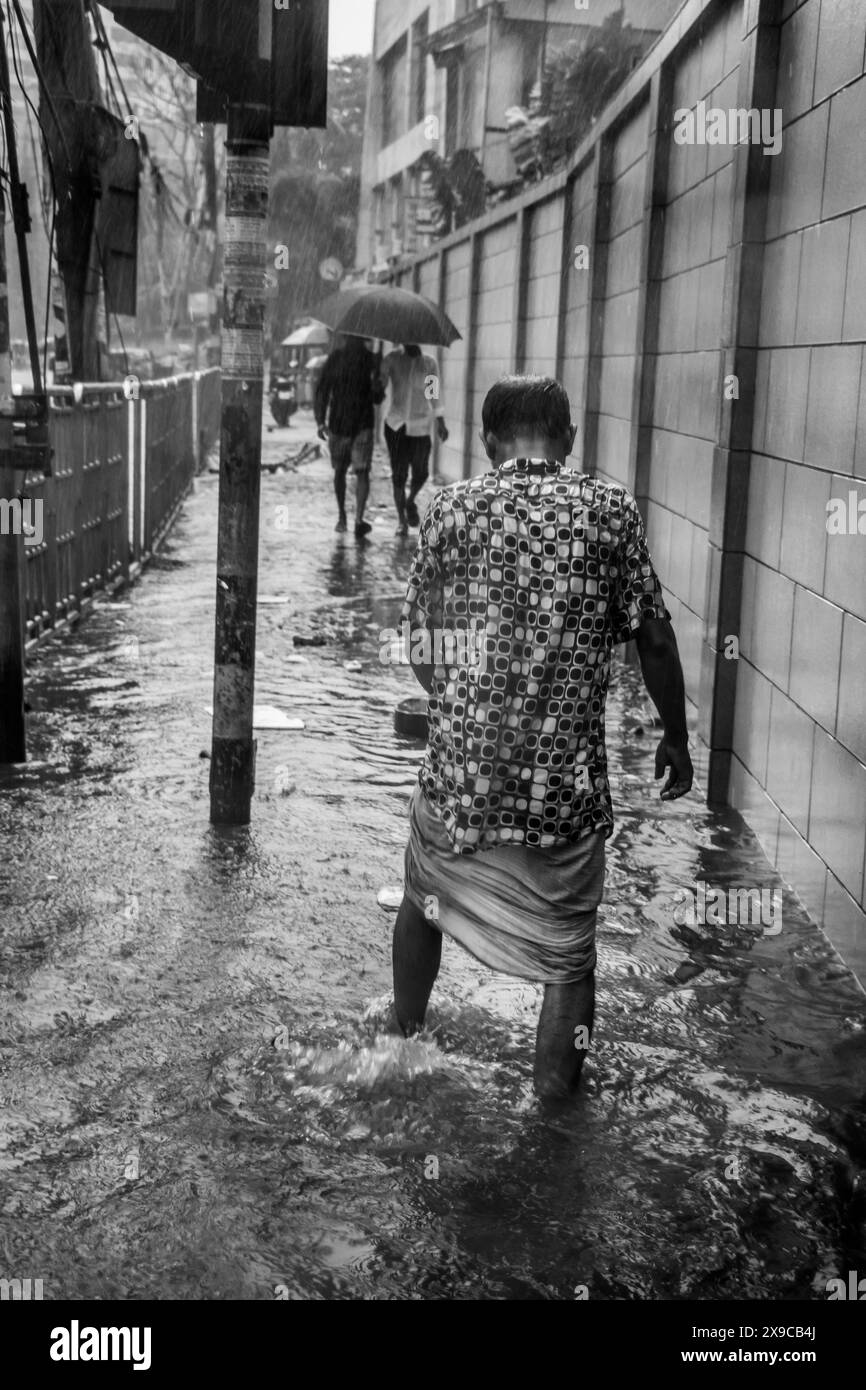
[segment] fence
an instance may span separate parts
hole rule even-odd
[[[194,476],[219,436],[221,373],[215,370],[141,384],[138,400],[127,400],[120,385],[87,385],[78,401],[72,388],[51,388],[50,434],[53,451],[52,477],[28,477],[26,493],[36,508],[41,502],[42,542],[24,546],[23,601],[27,644],[37,643],[43,636],[81,613],[83,604],[97,591],[132,576],[145,564],[169,525]]]
[[[827,504],[854,493],[854,513],[866,512],[866,163],[861,154],[866,117],[866,6],[854,0],[688,0],[581,144],[569,168],[448,237],[403,268],[400,282],[438,299],[464,336],[442,359],[442,400],[452,439],[437,448],[438,475],[448,482],[488,466],[476,437],[484,393],[507,370],[555,371],[570,391],[583,469],[629,487],[643,511],[682,652],[699,773],[710,800],[733,803],[753,826],[770,858],[857,971],[866,980],[866,717],[859,691],[866,666],[866,539],[849,522],[847,534],[828,534]],[[768,114],[782,147],[725,134],[710,141],[707,115]],[[685,111],[696,129],[683,139]]]

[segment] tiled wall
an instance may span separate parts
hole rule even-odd
[[[661,259],[647,515],[650,544],[666,593],[680,648],[690,704],[697,703],[705,615],[713,449],[717,438],[720,385],[719,347],[722,327],[725,265],[731,222],[732,147],[728,145],[680,145],[675,140],[669,118],[659,138],[665,140],[668,163]],[[672,74],[670,110],[693,109],[702,97],[709,107],[728,109],[737,107],[737,83],[742,15],[735,4],[694,40],[679,57]]]
[[[866,383],[862,349],[866,333],[866,166],[862,144],[866,121],[866,8],[860,0],[808,0],[784,6],[776,105],[784,114],[782,153],[774,158],[771,176],[757,368],[756,413],[751,461],[731,798],[755,824],[767,851],[852,964],[866,977],[866,919],[863,912],[866,817],[866,535],[828,535],[826,506],[831,498],[866,497]]]
[[[590,469],[637,490],[680,642],[692,714],[734,701],[732,719],[703,720],[698,762],[711,756],[732,801],[755,829],[772,861],[865,981],[864,861],[866,818],[866,535],[828,536],[826,505],[832,497],[866,499],[866,161],[861,150],[866,123],[866,4],[860,0],[780,0],[775,106],[783,111],[782,153],[758,156],[770,163],[766,225],[755,218],[763,197],[743,196],[757,161],[731,145],[678,145],[673,139],[674,112],[705,100],[709,108],[735,109],[757,70],[756,20],[770,28],[772,8],[759,0],[689,0],[577,154],[572,171],[457,234],[426,259],[437,266],[444,255],[444,305],[465,337],[442,357],[451,440],[439,456],[444,481],[468,475],[485,464],[476,438],[483,395],[498,375],[510,370],[558,371],[571,397],[579,430],[578,456]],[[754,362],[754,412],[744,445],[725,436],[724,365],[735,348]],[[718,678],[718,613],[727,611],[740,648],[735,682]],[[742,567],[742,601],[721,604],[709,562],[721,545],[728,576]],[[741,493],[718,479],[741,476],[718,466],[738,449],[750,471]],[[574,268],[574,249],[590,246],[590,272]],[[758,324],[747,340],[728,341],[732,325]]]
[[[469,313],[471,266],[471,242],[467,239],[452,246],[445,254],[444,276],[445,280],[444,309],[463,336],[442,354],[442,401],[450,436],[445,445],[440,445],[437,458],[437,474],[444,481],[454,481],[464,476],[464,443],[466,423],[466,397],[465,392],[467,339],[469,331]]]
[[[643,205],[646,174],[648,107],[645,102],[637,114],[616,132],[612,142],[610,177],[604,191],[608,201],[595,253],[604,259],[604,296],[595,308],[601,319],[598,347],[598,380],[588,407],[596,413],[595,472],[609,480],[633,489],[634,483],[630,443],[635,379],[638,368],[637,347]]]
[[[525,234],[526,238],[525,284],[518,369],[544,375],[555,375],[557,366],[557,339],[560,297],[562,292],[562,237],[564,213],[564,199],[559,195],[527,210]]]
[[[474,366],[469,404],[471,472],[476,472],[488,465],[478,434],[480,427],[483,401],[489,389],[500,377],[513,369],[514,286],[517,275],[517,252],[516,219],[512,218],[480,234],[478,249],[476,336],[474,346]]]
[[[561,379],[571,401],[574,422],[579,426],[575,452],[579,463],[584,459],[586,430],[581,408],[586,388],[588,354],[587,350],[590,307],[589,301],[595,218],[594,167],[589,163],[572,181],[563,193],[563,206],[570,202],[570,233],[564,254],[562,315],[563,319],[563,349],[560,369]],[[585,263],[584,249],[590,252],[590,264]]]

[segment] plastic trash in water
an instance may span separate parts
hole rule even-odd
[[[286,716],[284,712],[273,706],[255,706],[253,712],[253,728],[259,730],[269,730],[300,731],[306,729],[303,720]],[[206,714],[213,716],[213,707],[207,707]]]
[[[389,885],[380,889],[377,898],[378,905],[389,911],[397,911],[401,905],[403,900],[404,892],[402,885]]]

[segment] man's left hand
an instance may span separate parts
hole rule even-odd
[[[440,441],[444,443],[449,438],[449,432],[443,418],[439,417],[437,420],[437,432]]]
[[[656,754],[655,771],[656,780],[660,779],[669,767],[670,771],[667,780],[660,793],[660,799],[665,800],[677,799],[690,791],[693,781],[693,768],[686,744],[663,737],[658,746]]]

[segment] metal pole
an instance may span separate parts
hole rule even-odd
[[[13,521],[14,514],[11,508],[17,492],[14,470],[8,466],[13,440],[13,423],[11,417],[0,414],[0,503],[4,504],[3,515],[6,524],[0,527],[0,764],[23,763],[26,759],[26,736],[24,706],[24,666],[20,576],[22,557],[22,540]],[[5,245],[5,206],[2,188],[0,186],[0,411],[12,409],[11,354]],[[0,28],[0,43],[5,41]]]
[[[210,819],[213,824],[248,825],[254,784],[255,748],[252,733],[254,692],[264,361],[265,284],[271,120],[267,107],[230,107],[228,124],[226,228],[222,338],[222,400],[216,607],[213,737],[210,782]]]

